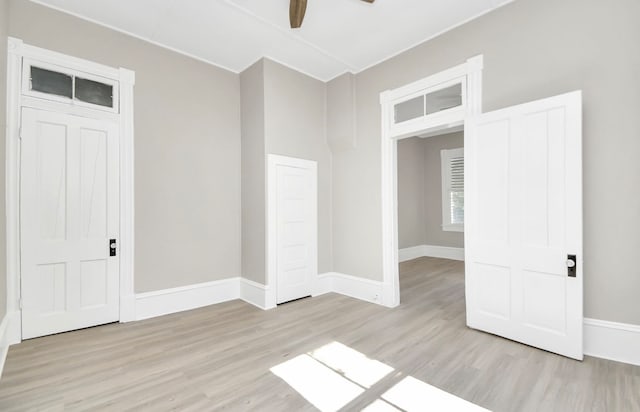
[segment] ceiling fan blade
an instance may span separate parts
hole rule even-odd
[[[291,28],[297,28],[301,27],[305,14],[307,5],[307,0],[290,0],[290,11],[289,9],[290,24]]]
[[[372,3],[376,0],[361,0],[369,3]]]

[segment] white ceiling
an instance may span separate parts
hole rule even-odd
[[[67,12],[236,72],[240,72],[262,57],[267,57],[325,81],[347,72],[359,72],[369,67],[458,25],[507,3],[512,0],[377,0],[373,5],[359,0],[309,0],[305,19],[301,29],[293,30],[288,27],[288,0],[34,0],[37,3]]]

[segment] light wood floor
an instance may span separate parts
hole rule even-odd
[[[268,370],[272,367],[335,340],[396,369],[343,409],[362,410],[407,374],[486,408],[497,411],[640,411],[640,367],[587,357],[584,362],[578,362],[465,327],[463,263],[426,257],[401,264],[402,305],[392,310],[333,294],[294,302],[266,312],[237,301],[135,323],[109,325],[31,340],[10,348],[0,386],[0,411],[75,410],[152,411],[175,410],[209,411],[214,410],[307,411],[315,409],[286,383]]]

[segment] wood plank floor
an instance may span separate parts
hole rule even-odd
[[[26,341],[10,348],[0,386],[0,411],[63,410],[162,411],[166,410],[209,411],[215,410],[310,411],[316,409],[284,381],[269,371],[271,367],[335,341],[341,343],[395,369],[342,409],[360,411],[405,377],[410,376],[486,408],[496,411],[640,411],[640,367],[588,357],[582,363],[467,328],[465,324],[463,266],[461,262],[429,258],[423,258],[401,264],[402,303],[398,308],[388,309],[334,294],[294,302],[266,312],[237,301],[135,323],[109,325]]]

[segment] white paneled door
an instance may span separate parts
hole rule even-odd
[[[110,255],[118,250],[110,239],[118,240],[119,224],[119,142],[117,123],[28,108],[22,110],[21,155],[21,272],[22,332],[25,339],[117,321],[119,317],[119,257]]]
[[[581,92],[575,92],[481,115],[467,123],[465,132],[466,190],[466,282],[467,320],[469,326],[576,359],[583,359],[582,333],[583,315],[582,213]]]
[[[269,249],[274,256],[271,260],[275,266],[276,280],[276,303],[282,303],[312,295],[312,283],[317,274],[317,165],[314,161],[271,155],[269,155],[269,189],[271,222],[270,235],[270,242],[275,243]]]

